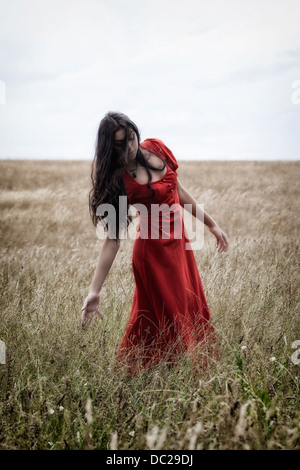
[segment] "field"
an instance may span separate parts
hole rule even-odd
[[[228,235],[230,243],[229,252],[220,254],[215,250],[215,240],[205,227],[204,248],[194,252],[217,335],[220,356],[205,373],[194,375],[187,356],[170,371],[162,365],[133,378],[113,370],[115,355],[126,325],[133,297],[134,281],[131,267],[132,239],[123,242],[101,292],[101,307],[105,318],[94,327],[83,331],[80,325],[80,310],[89,287],[102,243],[97,237],[88,213],[88,194],[90,187],[90,162],[0,161],[1,245],[1,310],[0,339],[6,344],[6,362],[0,365],[0,449],[279,449],[300,449],[300,410],[299,405],[300,355],[299,276],[299,162],[179,162],[179,177],[190,192]]]

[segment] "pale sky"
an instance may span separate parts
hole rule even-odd
[[[108,111],[119,111],[128,115],[140,128],[142,138],[155,137],[162,139],[179,160],[223,159],[300,159],[300,0],[25,0],[0,0],[0,158],[92,159],[99,122]]]

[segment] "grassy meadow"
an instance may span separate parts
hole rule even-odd
[[[221,254],[216,251],[214,238],[205,227],[204,248],[194,252],[217,335],[220,357],[206,372],[194,374],[187,356],[171,370],[162,365],[134,377],[113,371],[116,352],[122,338],[130,311],[134,288],[131,260],[133,241],[129,239],[123,242],[101,292],[101,308],[105,317],[93,327],[83,331],[80,324],[80,311],[88,290],[103,241],[98,239],[88,213],[88,193],[90,189],[90,162],[32,161],[0,161],[1,247],[1,306],[0,339],[6,343],[6,363],[0,365],[0,449],[176,449],[300,449],[300,409],[299,404],[300,354],[292,343],[300,339],[299,291],[299,162],[179,162],[179,177],[190,192],[228,235],[230,244],[229,251]]]

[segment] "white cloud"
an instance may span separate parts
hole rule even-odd
[[[1,130],[0,157],[69,158],[92,158],[98,122],[108,110],[118,110],[127,113],[141,129],[143,137],[160,137],[171,147],[179,158],[299,158],[300,139],[296,130],[299,123],[300,107],[292,103],[292,82],[300,78],[299,2],[294,0],[253,0],[249,2],[237,0],[143,0],[104,0],[1,0],[0,39],[1,64],[0,79],[6,83],[6,105],[0,105]]]

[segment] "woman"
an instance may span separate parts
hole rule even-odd
[[[227,251],[228,245],[227,237],[212,218],[198,206],[196,202],[177,177],[178,165],[174,155],[160,139],[147,139],[141,143],[137,126],[126,115],[111,112],[104,117],[99,126],[96,150],[93,164],[92,177],[93,187],[90,194],[90,210],[94,226],[101,219],[106,220],[107,237],[104,241],[90,289],[82,308],[82,325],[86,326],[91,319],[95,320],[95,316],[103,317],[99,307],[100,291],[120,246],[120,230],[131,221],[131,216],[127,216],[126,223],[119,216],[121,196],[126,196],[127,206],[135,205],[139,213],[140,223],[133,249],[132,264],[135,281],[135,289],[129,322],[117,355],[117,365],[127,367],[128,374],[135,374],[147,367],[163,362],[174,365],[181,354],[186,351],[204,351],[204,346],[215,343],[213,327],[210,320],[210,315],[193,252],[191,248],[182,218],[180,205],[190,204],[193,215],[203,221],[217,241],[216,247],[219,252]],[[116,224],[99,210],[109,203],[116,209]],[[199,355],[196,360],[205,363]],[[168,209],[160,212],[161,206]]]

